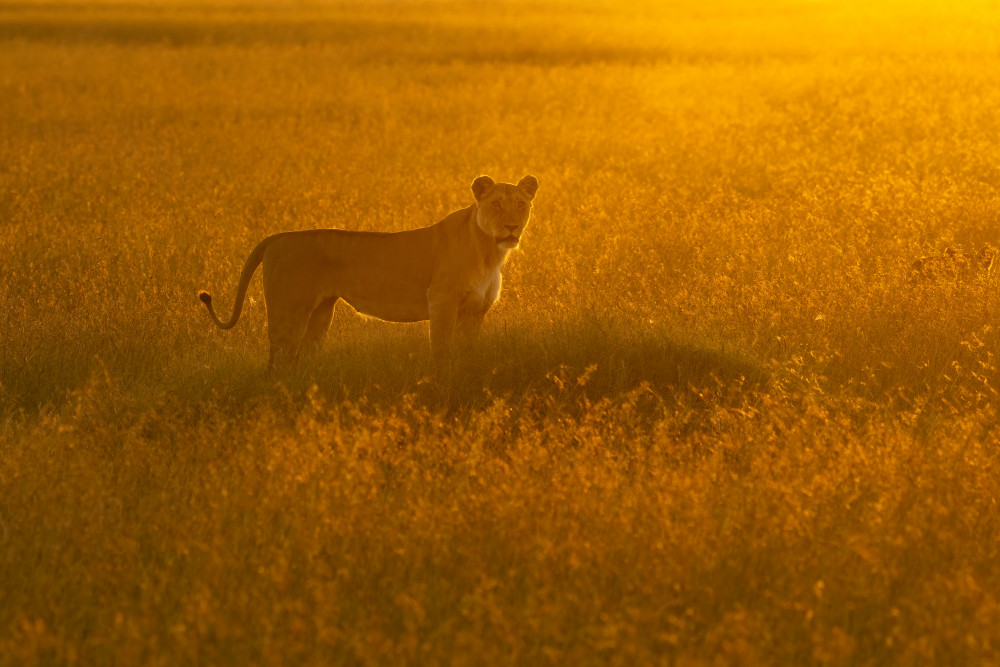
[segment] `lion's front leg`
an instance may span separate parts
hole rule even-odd
[[[455,331],[457,337],[461,339],[463,343],[470,344],[474,343],[478,341],[486,313],[485,311],[476,311],[472,312],[460,312],[457,319]]]
[[[430,335],[432,352],[436,364],[440,364],[448,358],[452,348],[458,316],[459,306],[457,300],[449,299],[429,299],[428,308],[430,320]]]

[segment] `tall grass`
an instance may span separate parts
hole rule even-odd
[[[970,253],[1000,244],[1000,94],[994,70],[1000,16],[992,3],[767,2],[649,3],[628,7],[594,2],[373,4],[17,3],[0,10],[0,664],[516,664],[665,663],[986,664],[1000,660],[998,457],[998,276],[984,271],[915,277],[911,263],[950,246]],[[505,270],[502,298],[487,319],[484,338],[448,380],[431,376],[426,324],[382,324],[339,306],[323,353],[293,374],[267,378],[263,297],[257,282],[236,330],[212,327],[195,293],[207,287],[227,310],[242,262],[259,238],[277,231],[318,227],[392,231],[431,224],[471,201],[470,183],[480,172],[508,182],[532,172],[541,181],[532,222]]]

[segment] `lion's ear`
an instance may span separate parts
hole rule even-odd
[[[474,180],[472,184],[472,190],[477,201],[496,184],[489,176],[481,175]]]
[[[535,177],[530,175],[526,175],[517,183],[517,187],[529,195],[530,199],[534,197],[538,187],[537,181]]]

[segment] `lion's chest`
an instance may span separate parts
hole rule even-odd
[[[498,298],[500,293],[502,279],[499,266],[493,270],[472,276],[466,285],[462,297],[462,310],[486,312]]]

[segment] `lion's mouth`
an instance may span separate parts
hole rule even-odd
[[[512,243],[517,246],[519,239],[512,235],[496,239],[497,244]]]

